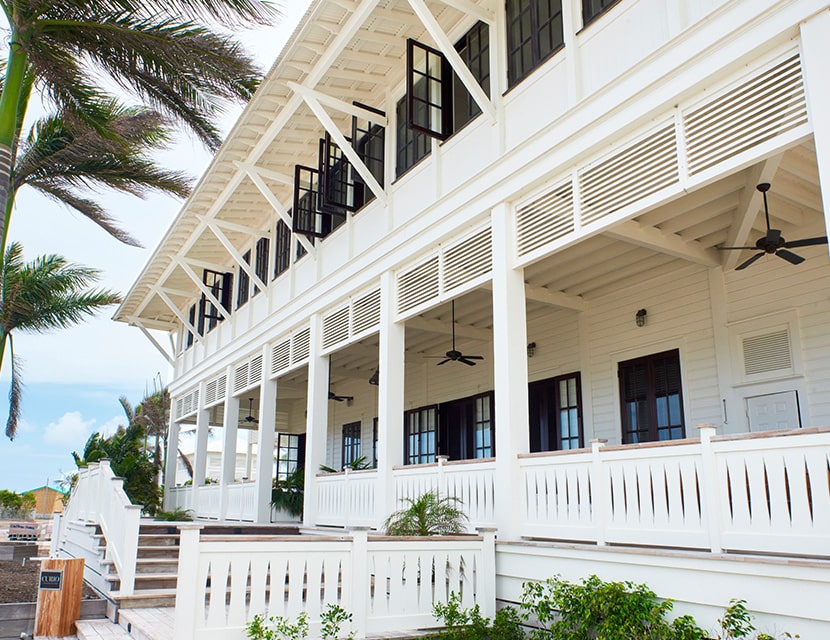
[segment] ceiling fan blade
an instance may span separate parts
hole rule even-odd
[[[758,247],[752,246],[726,246],[724,247],[717,247],[718,250],[753,250],[757,248]]]
[[[474,366],[477,364],[466,357],[462,357],[458,359],[458,361],[466,365],[470,366]]]
[[[452,361],[450,358],[447,358],[442,361],[436,364],[439,366],[440,366]]]
[[[737,267],[736,266],[736,270],[742,270],[748,267],[759,259],[765,255],[765,251],[760,253],[756,254]]]
[[[799,240],[795,240],[786,242],[783,246],[785,248],[792,248],[809,246],[826,244],[828,243],[828,239],[827,235],[822,237],[818,237],[810,238]]]
[[[800,264],[805,261],[805,258],[785,249],[780,249],[774,254],[794,265]]]
[[[484,360],[485,358],[484,356],[478,355],[464,355],[463,357],[468,359],[475,360]]]

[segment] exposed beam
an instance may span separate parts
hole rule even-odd
[[[194,292],[192,291],[177,289],[165,286],[160,286],[159,290],[169,295],[171,295],[185,298],[190,299],[194,296]]]
[[[452,334],[452,325],[448,322],[436,319],[428,319],[419,317],[415,317],[406,321],[406,327],[427,332],[448,335]],[[492,340],[492,331],[471,326],[456,324],[455,329],[456,336],[464,338],[468,338],[477,340],[488,341]]]
[[[233,259],[245,273],[249,276],[250,280],[262,291],[266,291],[267,287],[256,273],[252,266],[245,261],[242,256],[212,219],[206,222],[207,226],[214,234]]]
[[[138,327],[145,336],[155,347],[158,351],[168,362],[171,366],[175,366],[175,360],[147,329],[139,318],[130,318],[130,323],[137,327]]]
[[[207,261],[196,259],[185,256],[174,256],[174,263],[176,267],[180,261],[191,266],[218,272],[224,272],[228,270],[228,265],[221,265]]]
[[[525,295],[528,300],[577,311],[584,311],[587,307],[586,301],[580,296],[573,295],[558,291],[554,291],[545,287],[536,287],[529,285],[525,285]]]
[[[315,92],[304,86],[289,81],[288,85],[297,93],[302,96],[308,106],[318,119],[349,161],[382,204],[387,205],[387,194],[352,146],[347,140],[329,115],[315,96]]]
[[[224,307],[211,291],[202,281],[194,271],[190,268],[191,267],[179,258],[179,265],[181,268],[196,285],[202,293],[207,298],[226,320],[230,320],[230,314]]]
[[[413,11],[419,18],[439,49],[446,58],[455,72],[459,77],[467,90],[472,96],[491,123],[496,123],[496,110],[489,97],[483,90],[474,76],[458,53],[450,40],[426,5],[424,0],[408,0]]]
[[[139,318],[135,316],[130,316],[126,319],[131,323],[141,322],[146,328],[168,332],[176,330],[177,326],[173,323],[156,319],[143,318]]]
[[[319,91],[298,84],[293,82],[287,82],[289,87],[296,91],[300,88],[303,95],[309,95],[313,97],[321,104],[332,108],[345,114],[364,119],[384,127],[388,126],[388,120],[386,116],[339,99]]]
[[[254,174],[263,178],[277,182],[288,186],[293,187],[294,182],[294,178],[285,174],[260,167],[253,164],[236,161],[234,164],[239,168],[244,171],[250,176]]]
[[[236,223],[218,219],[213,217],[212,222],[224,230],[238,232],[258,238],[270,235],[270,229],[265,231]],[[198,215],[195,217],[203,222],[207,223],[209,221],[203,216]]]
[[[477,5],[469,0],[440,0],[445,4],[486,23],[492,28],[494,26],[495,14],[491,9]]]
[[[634,220],[630,220],[615,226],[604,232],[608,236],[639,246],[686,260],[709,267],[720,266],[720,258],[717,251],[707,249],[695,241],[687,241],[675,234],[668,234],[655,227],[647,227]]]
[[[752,167],[745,183],[734,219],[727,236],[725,246],[746,246],[754,222],[759,212],[763,207],[763,196],[756,188],[757,184],[765,182],[771,182],[784,155],[780,154]],[[735,269],[743,253],[738,251],[724,251],[723,266],[724,270]]]
[[[181,321],[183,326],[193,335],[196,341],[201,342],[202,337],[198,332],[196,328],[189,320],[160,287],[153,287],[154,291],[159,297],[171,310],[177,317]]]

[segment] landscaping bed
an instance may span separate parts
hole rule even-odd
[[[24,563],[20,561],[0,561],[0,604],[11,603],[26,603],[37,602],[37,584],[40,567],[40,562],[29,559]],[[97,599],[101,597],[85,583],[82,594],[82,599]]]

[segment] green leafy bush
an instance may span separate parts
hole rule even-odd
[[[33,494],[19,494],[13,491],[2,489],[0,492],[0,517],[9,518],[29,518],[35,507],[35,498]]]
[[[448,535],[464,533],[468,519],[465,513],[460,509],[461,502],[458,498],[451,496],[439,497],[438,492],[432,491],[424,494],[417,498],[403,498],[408,506],[390,515],[383,525],[387,535],[400,536],[415,536]]]
[[[157,521],[184,522],[193,520],[193,516],[191,511],[180,507],[178,507],[170,511],[158,511],[153,518]]]
[[[278,510],[283,510],[295,517],[301,517],[303,514],[304,502],[304,469],[298,468],[288,474],[285,480],[280,480],[274,479],[272,487],[271,505]]]
[[[308,637],[309,627],[308,615],[304,612],[297,617],[296,623],[282,616],[273,616],[267,619],[263,614],[258,614],[245,625],[246,637],[250,640],[302,640]],[[353,640],[354,631],[345,636],[340,635],[343,623],[350,623],[353,616],[337,604],[329,603],[321,616],[321,630],[320,634],[322,640]]]
[[[434,603],[433,608],[433,614],[437,620],[441,621],[445,627],[431,637],[438,640],[524,640],[524,634],[519,616],[514,608],[506,607],[498,611],[492,621],[488,618],[481,616],[479,604],[469,609],[462,608],[459,594],[451,593],[447,603]]]

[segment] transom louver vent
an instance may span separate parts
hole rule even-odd
[[[380,320],[380,308],[381,296],[380,289],[376,289],[371,292],[355,300],[352,306],[352,336],[356,336],[379,326]]]
[[[799,56],[795,54],[709,102],[685,115],[685,132],[688,148],[689,174],[696,174],[774,137],[807,122],[807,112]]]
[[[296,364],[308,358],[309,357],[310,339],[310,328],[300,331],[292,337],[292,356],[291,358],[292,364]]]
[[[183,415],[183,397],[181,397],[176,399],[176,404],[175,415],[177,419],[182,417]]]
[[[679,174],[674,122],[671,122],[611,156],[579,172],[581,219],[583,225],[600,219],[679,181]]]
[[[546,244],[554,241],[574,231],[573,200],[573,190],[572,179],[557,185],[543,195],[516,208],[517,241],[518,255],[522,256]]]
[[[234,395],[246,389],[248,385],[248,378],[249,364],[246,362],[236,367],[234,374]]]
[[[288,338],[278,343],[272,347],[271,360],[271,375],[275,375],[283,371],[289,367],[291,363],[290,358],[290,348],[291,340]]]
[[[408,271],[400,276],[398,282],[398,309],[401,313],[413,308],[438,296],[439,292],[439,256],[434,257]]]
[[[491,231],[489,227],[462,242],[446,250],[444,254],[443,289],[447,291],[463,285],[482,275],[489,273],[492,268],[492,256]]]
[[[227,379],[226,375],[223,375],[218,378],[217,385],[217,400],[224,400],[226,396]]]
[[[787,328],[761,335],[743,338],[742,343],[744,366],[744,372],[747,377],[762,374],[774,372],[785,372],[791,370],[793,366],[793,361],[791,352],[789,332]]]
[[[216,401],[217,384],[217,380],[210,380],[206,385],[205,403],[207,407]]]
[[[226,388],[226,377],[222,375],[207,382],[205,389],[205,406],[209,407],[224,400]]]
[[[197,411],[199,407],[199,390],[196,388],[176,399],[176,418],[181,419],[186,417]]]
[[[322,347],[326,349],[332,346],[348,339],[349,335],[349,305],[323,318],[323,332]]]
[[[262,379],[263,357],[261,353],[249,359],[249,361],[238,364],[234,371],[234,394],[236,395],[254,386],[259,385]]]
[[[260,383],[262,379],[262,372],[263,358],[261,354],[251,359],[249,371],[249,386]]]

